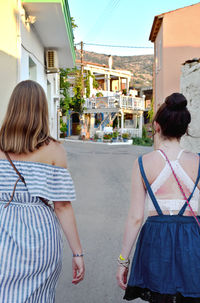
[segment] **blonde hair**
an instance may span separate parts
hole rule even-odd
[[[15,153],[19,154],[24,153],[32,152],[37,149],[44,144],[48,144],[52,140],[56,140],[50,137],[49,126],[48,109],[48,105],[45,93],[42,87],[36,82],[31,80],[27,80],[19,83],[14,89],[10,98],[8,106],[6,115],[4,121],[0,130],[0,149],[3,151]]]

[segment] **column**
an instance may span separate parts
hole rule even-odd
[[[117,90],[121,91],[121,78],[119,76],[119,83],[118,87],[119,89]]]
[[[129,95],[129,85],[130,79],[128,77],[126,80],[126,87],[127,95]]]
[[[91,70],[91,76],[89,78],[90,92],[90,98],[92,96],[93,92],[93,79],[92,75],[93,77],[93,73]]]
[[[90,125],[90,137],[92,137],[93,136],[95,131],[94,132],[95,120],[95,114],[93,113],[91,114]]]
[[[121,111],[121,131],[123,131],[124,127],[124,113],[125,112]]]
[[[140,113],[139,126],[140,137],[142,137],[142,133],[143,119],[143,113],[144,112]]]
[[[109,91],[110,91],[110,76],[108,73],[106,76],[106,90]]]

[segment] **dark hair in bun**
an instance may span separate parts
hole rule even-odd
[[[162,133],[163,136],[170,139],[171,138],[175,138],[179,139],[187,132],[188,126],[191,121],[191,116],[187,108],[187,101],[183,94],[177,93],[173,93],[165,99],[165,102],[161,105],[156,114],[154,118],[153,122],[155,121],[160,125]]]
[[[165,103],[166,103],[168,109],[173,111],[174,109],[174,111],[183,110],[187,105],[187,101],[183,94],[178,93],[174,93],[172,94],[165,99]]]

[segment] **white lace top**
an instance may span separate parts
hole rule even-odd
[[[151,184],[151,188],[153,192],[162,211],[168,211],[170,215],[174,215],[174,211],[179,211],[182,207],[184,205],[185,201],[184,199],[159,199],[159,198],[156,194],[160,189],[165,182],[171,177],[172,173],[171,169],[168,163],[166,162],[165,166],[153,183]],[[179,180],[181,180],[187,189],[190,194],[193,190],[194,186],[194,182],[193,181],[188,175],[182,167],[179,162],[179,160],[183,151],[184,150],[181,150],[178,155],[177,159],[170,162]],[[190,204],[193,210],[193,211],[197,212],[198,208],[200,193],[199,189],[196,186],[193,196],[190,201]],[[146,200],[148,207],[148,211],[155,211],[155,208],[150,197],[148,193],[147,194]],[[166,160],[162,153],[158,150],[162,157]],[[174,176],[174,182],[176,182]],[[187,193],[186,196],[188,196]]]

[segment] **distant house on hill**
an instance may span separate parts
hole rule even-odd
[[[172,11],[155,16],[150,35],[149,40],[154,43],[154,61],[153,84],[154,100],[155,108],[156,110],[168,95],[174,92],[180,92],[180,86],[181,64],[189,58],[199,57],[200,51],[200,38],[199,40],[200,32],[200,3],[199,3],[185,7]]]

